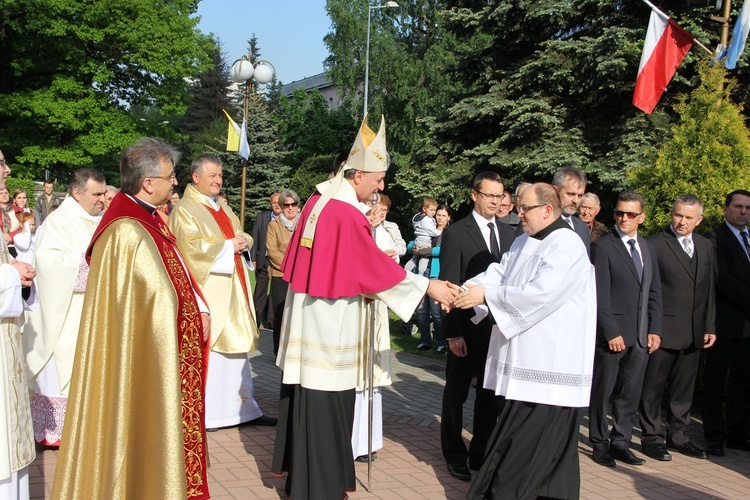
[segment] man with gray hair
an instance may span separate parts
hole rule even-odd
[[[207,443],[203,421],[208,335],[210,331],[210,316],[198,286],[183,262],[174,237],[156,212],[156,207],[166,202],[176,182],[174,168],[180,154],[172,147],[156,139],[143,138],[123,151],[120,164],[122,192],[115,196],[94,235],[85,256],[91,267],[85,294],[63,440],[59,453],[52,492],[52,499],[134,498],[209,499],[207,476]]]
[[[609,233],[609,229],[602,223],[595,219],[601,209],[599,197],[595,194],[590,192],[582,195],[578,210],[578,218],[588,225],[590,241],[592,242],[604,235]]]
[[[255,425],[276,425],[276,418],[264,416],[254,397],[254,388],[247,353],[257,349],[258,332],[246,257],[253,240],[250,236],[242,231],[239,220],[227,204],[217,199],[223,184],[222,163],[217,157],[202,154],[192,162],[192,183],[187,186],[183,196],[171,211],[168,224],[175,236],[186,263],[207,298],[212,315],[211,346],[206,392],[206,427],[211,430],[249,422]]]
[[[106,185],[104,176],[96,170],[85,168],[76,171],[70,183],[70,194],[55,211],[49,214],[36,234],[34,265],[38,272],[35,282],[40,308],[27,312],[27,323],[23,336],[30,388],[33,392],[32,405],[35,439],[38,444],[49,446],[60,446],[67,403],[89,267],[85,259],[85,252],[99,223],[104,205]]]
[[[648,238],[654,245],[661,278],[663,307],[661,344],[659,349],[650,355],[645,375],[640,404],[641,441],[645,455],[660,461],[672,460],[667,447],[673,448],[683,454],[696,458],[706,459],[709,455],[690,441],[686,431],[690,421],[690,413],[701,350],[712,346],[715,341],[715,296],[713,247],[708,239],[694,233],[694,229],[701,223],[703,207],[697,196],[688,194],[677,198],[671,211],[670,227]],[[669,386],[666,419],[666,432],[662,431],[662,413],[663,397],[665,388]]]
[[[590,244],[589,229],[580,219],[572,216],[577,213],[581,198],[585,191],[587,182],[585,174],[579,169],[572,167],[562,167],[556,171],[553,177],[552,184],[560,198],[562,207],[562,219],[577,233],[584,243],[588,253]]]

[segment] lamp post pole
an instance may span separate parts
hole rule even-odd
[[[247,127],[250,95],[255,89],[255,83],[262,84],[267,84],[275,77],[276,71],[274,67],[269,61],[261,60],[252,63],[247,56],[243,56],[242,58],[234,62],[230,71],[230,77],[234,82],[239,84],[244,82],[245,86],[244,93],[244,107],[243,124],[246,141],[247,139]],[[246,203],[246,189],[247,169],[248,159],[243,156],[241,188],[240,223],[241,228],[244,230]],[[239,146],[242,148],[243,144]]]
[[[387,8],[396,8],[400,6],[394,1],[389,1],[381,5],[368,5],[367,37],[366,40],[366,66],[364,92],[364,108],[363,117],[367,114],[368,107],[369,75],[369,59],[370,43],[371,21],[371,16],[372,10]]]

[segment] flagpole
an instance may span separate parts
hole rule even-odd
[[[667,20],[671,18],[652,3],[648,0],[641,0],[646,4],[661,17]],[[705,50],[708,54],[712,56],[714,55],[714,51],[710,50],[707,46],[700,42],[697,38],[693,37],[693,42],[697,44],[697,45]],[[731,2],[727,0],[726,4],[730,4]],[[726,25],[728,31],[728,22]],[[726,15],[728,16],[728,12]]]
[[[246,180],[248,159],[243,157],[242,171],[241,190],[240,217],[240,227],[242,231],[244,231],[246,199]],[[245,84],[244,115],[243,125],[245,128],[245,137],[247,137],[247,132],[248,114],[250,90],[252,85],[252,79],[248,79]]]

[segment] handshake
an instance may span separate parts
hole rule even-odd
[[[467,309],[475,307],[477,305],[484,303],[485,289],[479,285],[466,284],[459,286],[446,281],[436,280],[430,280],[427,293],[435,302],[440,304],[442,309],[447,312],[454,308]]]

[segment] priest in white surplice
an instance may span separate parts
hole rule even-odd
[[[29,500],[28,467],[35,458],[33,432],[20,329],[23,323],[23,311],[22,286],[30,286],[35,273],[33,268],[27,264],[12,260],[4,239],[0,238],[0,328],[1,332],[0,345],[0,500]],[[5,188],[5,180],[10,171],[0,150],[0,189]]]
[[[70,194],[55,211],[49,214],[37,233],[34,267],[39,271],[35,281],[40,308],[29,313],[23,337],[30,387],[33,391],[32,402],[35,442],[48,446],[59,446],[61,438],[79,328],[88,273],[88,268],[84,254],[98,225],[104,206],[106,188],[105,177],[96,170],[85,168],[75,172],[70,184]]]
[[[211,348],[208,365],[205,423],[208,430],[238,425],[247,421],[254,425],[275,425],[277,419],[263,414],[254,398],[254,388],[248,360],[248,352],[257,349],[258,332],[249,277],[246,255],[253,242],[251,237],[240,230],[239,220],[228,205],[216,198],[223,184],[222,166],[218,158],[204,154],[192,162],[192,183],[187,186],[183,196],[170,213],[168,224],[177,239],[177,244],[190,271],[201,287],[211,313]]]
[[[516,204],[525,234],[517,238],[500,263],[491,265],[486,272],[466,282],[467,289],[456,299],[454,306],[466,309],[474,307],[476,321],[490,313],[495,320],[485,370],[485,387],[506,398],[489,442],[485,461],[468,494],[468,498],[524,499],[533,496],[557,498],[579,498],[580,474],[577,450],[580,408],[588,406],[592,377],[596,319],[596,301],[594,271],[582,241],[560,217],[561,209],[559,197],[549,184],[535,184],[523,191]]]

